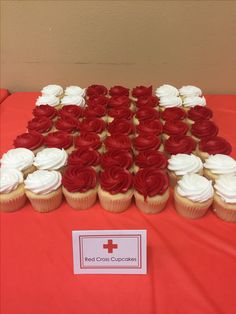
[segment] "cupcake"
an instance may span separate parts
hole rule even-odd
[[[62,118],[67,117],[72,117],[77,119],[81,119],[83,116],[83,108],[80,107],[76,105],[66,105],[68,106],[63,106],[58,112],[58,116]]]
[[[78,119],[74,117],[70,116],[64,116],[60,118],[55,122],[55,129],[60,131],[68,133],[74,135],[78,135],[79,123]]]
[[[84,167],[76,166],[74,167],[69,167],[64,174],[62,180],[63,188],[62,186],[63,193],[69,206],[73,208],[78,210],[82,210],[87,209],[91,207],[95,204],[97,196],[97,178],[95,170],[90,167]]]
[[[132,171],[133,162],[133,158],[131,152],[126,150],[118,149],[112,149],[114,150],[110,150],[103,154],[101,158],[101,165],[103,169],[108,169],[113,166],[122,167],[120,168],[126,169]]]
[[[63,93],[63,89],[60,85],[52,84],[50,85],[46,85],[48,86],[43,87],[42,91],[41,89],[42,96],[51,96],[60,97]]]
[[[65,95],[68,96],[72,96],[76,95],[78,96],[85,97],[86,93],[86,89],[84,88],[82,88],[78,86],[70,86],[66,87],[65,91]]]
[[[175,155],[180,153],[185,154],[191,154],[195,152],[196,148],[196,142],[190,136],[184,135],[174,135],[176,136],[171,136],[166,140],[164,145],[165,147],[165,152],[169,155]]]
[[[179,93],[181,97],[185,98],[186,97],[192,97],[196,96],[198,97],[202,96],[202,92],[201,89],[195,86],[189,85],[185,86],[183,86],[179,89]]]
[[[107,134],[106,129],[106,124],[102,119],[96,118],[84,118],[79,124],[79,130],[82,132],[92,132],[98,134],[102,141],[105,139]]]
[[[61,175],[60,172],[54,171],[38,170],[28,175],[24,182],[25,186],[25,191],[28,198],[32,206],[36,211],[44,213],[45,212],[49,212],[56,209],[61,205],[62,201]]]
[[[47,105],[39,105],[33,109],[33,115],[36,117],[46,117],[52,120],[55,120],[57,116],[57,111],[54,107]]]
[[[148,120],[148,121],[156,119],[159,119],[159,112],[155,109],[151,107],[145,106],[147,107],[142,107],[137,110],[134,117],[133,122],[136,126],[137,125],[142,122]]]
[[[205,160],[204,167],[204,176],[208,178],[210,180],[215,181],[219,176],[220,175],[229,174],[236,175],[236,160],[235,160],[231,157],[227,155],[219,154],[215,154],[217,155],[211,155]]]
[[[60,107],[60,99],[58,97],[51,95],[46,95],[44,96],[39,96],[36,101],[36,106],[47,105],[54,107],[56,109],[60,109],[61,105]]]
[[[147,87],[143,86],[135,86],[137,87],[133,88],[132,93],[132,97],[135,99],[139,99],[141,97],[145,97],[152,96],[152,86]]]
[[[152,107],[158,110],[159,110],[158,106],[159,102],[157,97],[155,96],[151,96],[152,95],[148,96],[143,96],[138,98],[135,102],[137,108],[148,107]]]
[[[115,96],[111,97],[108,101],[108,106],[109,110],[111,108],[117,108],[115,109],[119,108],[124,107],[132,109],[131,102],[130,98],[128,96],[122,95],[124,96]]]
[[[159,107],[160,111],[163,111],[168,108],[179,107],[183,106],[182,105],[182,101],[180,97],[176,96],[164,96],[160,98],[159,103]]]
[[[139,169],[151,168],[163,170],[166,170],[167,166],[167,160],[166,156],[162,153],[158,151],[152,150],[147,150],[149,151],[144,151],[140,153],[136,156],[135,161],[134,171],[135,173],[138,172]]]
[[[161,120],[166,122],[168,121],[172,121],[181,120],[181,121],[185,120],[186,116],[186,113],[182,108],[178,107],[173,107],[171,108],[167,108],[163,111],[161,113]]]
[[[11,149],[2,155],[2,157],[0,161],[1,163],[1,167],[8,168],[13,168],[23,172],[24,177],[28,176],[27,175],[35,170],[35,168],[33,164],[34,158],[34,153],[30,150],[26,148],[14,148],[16,149]]]
[[[109,109],[107,115],[108,115],[107,120],[108,123],[112,122],[115,119],[125,119],[129,121],[131,121],[133,117],[134,113],[129,108],[125,107],[122,107],[118,108],[113,108]]]
[[[39,170],[51,170],[49,171],[56,170],[62,172],[63,172],[67,163],[68,156],[65,150],[64,149],[52,148],[46,148],[44,149],[38,153],[34,159],[34,163],[35,167]]]
[[[139,170],[136,174],[134,178],[134,193],[135,201],[137,208],[146,214],[155,214],[160,212],[164,209],[169,198],[169,185],[168,178],[167,174],[163,171],[159,169],[147,168]]]
[[[138,135],[133,141],[133,150],[135,155],[144,151],[153,150],[158,151],[158,150],[163,152],[163,146],[161,142],[161,140],[159,136],[149,135],[143,134],[145,135]]]
[[[121,86],[114,86],[110,88],[109,91],[109,95],[113,97],[114,96],[129,96],[129,89],[125,87]]]
[[[101,157],[100,153],[92,148],[82,147],[74,151],[69,155],[68,160],[68,167],[71,166],[90,167],[91,167],[97,172],[99,172],[101,167],[100,166]]]
[[[203,166],[202,162],[200,158],[192,154],[191,155],[185,154],[179,154],[175,155],[172,155],[170,159],[168,161],[168,172],[170,180],[171,186],[175,186],[177,182],[177,181],[181,179],[183,175],[194,173],[196,173],[202,175],[203,173]]]
[[[92,96],[93,97],[98,97],[102,95],[103,96],[107,94],[108,92],[107,88],[106,87],[102,85],[98,85],[94,84],[95,85],[91,85],[87,88],[86,95],[90,97]]]
[[[26,201],[26,197],[24,189],[23,180],[23,174],[19,170],[11,168],[0,168],[0,211],[10,212],[15,211],[23,207]]]
[[[105,150],[107,151],[117,149],[122,150],[126,150],[131,151],[132,147],[131,141],[129,137],[127,135],[121,134],[113,134],[109,136],[108,136],[105,141],[104,143],[105,145]]]
[[[185,123],[181,121],[175,120],[177,121],[169,121],[165,122],[164,126],[163,127],[163,131],[162,138],[163,140],[167,140],[170,136],[182,135],[186,135],[189,129],[188,125]]]
[[[42,117],[36,117],[29,121],[27,125],[27,128],[29,132],[34,131],[41,133],[43,135],[47,135],[52,128],[53,124],[51,120],[45,116],[40,116]]]
[[[13,142],[15,148],[24,148],[28,149],[32,151],[34,155],[44,148],[44,136],[38,132],[34,131],[31,131],[31,132],[18,135]]]
[[[134,128],[133,123],[125,119],[115,119],[110,123],[108,124],[107,131],[108,132],[107,135],[109,135],[117,133],[124,134],[130,137],[131,138],[133,137],[135,129],[134,131]]]
[[[212,136],[214,137],[206,138],[202,139],[198,144],[198,146],[196,152],[199,157],[203,160],[207,159],[209,156],[210,155],[221,154],[230,155],[232,148],[231,144],[223,138],[218,136]]]
[[[88,107],[93,106],[93,107],[96,106],[102,106],[106,108],[108,103],[109,98],[105,96],[101,95],[97,96],[92,96],[87,99],[87,105]]]
[[[190,97],[185,97],[183,100],[183,107],[185,111],[187,111],[191,109],[192,107],[199,106],[206,106],[206,101],[205,97],[193,96],[188,96]]]
[[[182,216],[187,218],[196,219],[201,217],[205,215],[211,205],[213,201],[213,197],[214,191],[213,192],[212,182],[204,177],[197,174],[186,174],[178,181],[174,191],[174,199],[176,211]]]
[[[82,96],[76,95],[71,95],[69,96],[64,96],[61,100],[61,104],[62,106],[71,105],[76,105],[82,107],[82,108],[85,107],[85,100]]]
[[[74,149],[73,142],[73,137],[69,133],[61,131],[58,131],[50,133],[45,137],[45,146],[49,148],[57,148],[66,150],[67,153],[71,153]]]
[[[99,150],[97,151],[101,153],[103,152],[103,148],[102,143],[99,136],[95,133],[81,132],[80,135],[75,138],[75,146],[77,149],[80,148],[88,148],[86,149],[92,148],[95,150]]]
[[[175,96],[175,97],[179,96],[179,92],[177,88],[169,84],[165,84],[161,86],[156,89],[155,94],[160,100],[161,97],[170,96]]]
[[[130,207],[133,194],[133,175],[127,170],[119,167],[113,166],[112,167],[105,169],[105,171],[100,173],[100,183],[98,189],[98,195],[100,202],[101,206],[108,211],[116,213],[124,211]]]
[[[208,107],[198,106],[198,105],[196,106],[191,108],[187,113],[187,117],[186,121],[190,126],[194,123],[201,120],[209,120],[212,118],[213,114],[211,110],[212,109],[206,108]]]
[[[204,138],[208,138],[217,135],[219,130],[215,123],[211,121],[207,120],[199,120],[194,123],[191,128],[192,137],[193,137],[195,141],[199,141]]]
[[[218,217],[228,222],[236,222],[236,175],[221,175],[218,177],[214,186],[215,191],[214,195],[213,206],[213,210]]]
[[[89,107],[85,108],[84,113],[84,117],[87,118],[100,118],[106,122],[107,122],[106,107],[105,107],[101,105],[90,105]]]
[[[146,135],[152,135],[156,136],[161,135],[163,128],[162,123],[157,119],[153,120],[146,120],[142,121],[138,124],[136,128],[136,132],[137,134]]]

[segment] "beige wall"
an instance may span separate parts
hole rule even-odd
[[[169,82],[179,87],[184,84],[194,84],[200,86],[207,93],[236,93],[236,1],[1,1],[1,86],[14,91],[25,91],[40,90],[42,86],[52,83],[57,83],[65,86],[75,84],[82,86],[87,86],[93,83],[102,83],[108,86],[115,84],[123,84],[131,87],[137,84],[151,84],[155,86]]]

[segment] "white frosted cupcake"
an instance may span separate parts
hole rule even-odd
[[[86,89],[84,88],[82,88],[78,86],[68,86],[67,88],[66,86],[65,92],[65,96],[72,96],[76,95],[78,96],[85,97],[86,95]]]
[[[45,148],[37,154],[35,158],[33,163],[38,170],[59,170],[57,171],[63,172],[67,163],[68,156],[67,152],[63,149],[53,148]]]
[[[160,110],[163,111],[168,108],[178,107],[182,107],[182,101],[180,97],[176,96],[162,96],[164,97],[160,97],[159,106]]]
[[[185,86],[183,86],[179,89],[179,93],[181,97],[185,98],[186,97],[191,97],[198,96],[198,97],[202,96],[202,92],[201,89],[195,86],[189,85]]]
[[[25,188],[26,194],[34,209],[40,212],[48,212],[53,210],[59,207],[62,201],[62,193],[61,182],[62,178],[60,172],[56,171],[37,170],[33,173],[28,175],[28,176],[24,182],[25,184]]]
[[[214,184],[215,191],[213,205],[213,210],[218,217],[226,221],[231,222],[236,222],[236,175],[220,175],[216,181],[215,186]]]
[[[63,93],[63,89],[60,85],[50,84],[52,85],[48,85],[44,87],[43,87],[42,91],[41,89],[42,96],[54,96],[58,97],[62,95]]]
[[[202,162],[200,158],[192,154],[191,155],[185,154],[179,154],[175,155],[172,155],[170,159],[168,161],[168,172],[171,186],[175,186],[178,180],[182,178],[182,176],[187,174],[196,173],[202,175],[203,171],[203,166]]]
[[[0,162],[1,162],[1,167],[8,168],[13,168],[23,172],[24,177],[28,176],[27,175],[35,170],[35,168],[33,164],[34,158],[34,154],[31,150],[24,148],[14,148],[16,149],[11,149],[5,153],[3,155]]]
[[[183,109],[184,107],[185,111],[188,111],[189,109],[198,105],[199,106],[206,106],[206,101],[205,97],[193,96],[188,96],[190,97],[185,97],[183,100]]]
[[[81,107],[85,107],[85,100],[82,96],[78,95],[71,95],[67,96],[64,96],[61,100],[61,104],[62,106],[71,105],[76,105]]]
[[[197,174],[186,174],[179,180],[175,188],[174,195],[175,207],[177,212],[184,217],[194,219],[199,218],[205,215],[212,203],[214,191],[212,186],[212,182],[204,177]]]
[[[169,84],[165,84],[163,85],[162,85],[156,89],[155,94],[158,98],[159,98],[167,96],[179,96],[179,92],[177,88]]]
[[[231,157],[227,155],[221,154],[217,154],[215,155],[210,155],[206,160],[204,164],[204,173],[203,171],[204,176],[208,178],[210,180],[215,180],[220,176],[218,175],[229,174],[236,175],[236,160],[235,160]]]
[[[50,107],[55,107],[55,109],[59,109],[60,107],[60,102],[59,98],[53,95],[47,95],[43,96],[39,96],[36,101],[36,106],[47,105],[52,106]]]
[[[23,180],[23,173],[16,169],[5,168],[1,168],[0,171],[0,209],[1,211],[10,212],[15,211],[23,207],[26,201],[26,197],[24,189]]]

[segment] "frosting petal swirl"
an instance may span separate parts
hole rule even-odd
[[[165,96],[179,96],[179,92],[177,88],[173,86],[168,84],[165,84],[161,86],[156,89],[155,93],[158,98]]]
[[[29,131],[36,131],[40,133],[43,133],[49,131],[52,127],[52,122],[48,117],[44,116],[38,116],[40,117],[36,117],[29,121],[27,127]]]
[[[177,107],[173,107],[171,108],[167,108],[162,112],[161,113],[161,118],[166,121],[183,120],[186,116],[186,112],[181,108]]]
[[[0,168],[0,193],[9,193],[17,188],[19,184],[23,182],[23,174],[19,170],[12,168]]]
[[[213,114],[211,110],[209,108],[197,105],[197,106],[191,108],[188,112],[188,118],[191,120],[195,121],[204,120],[208,120],[212,118]]]
[[[151,96],[152,94],[152,86],[147,87],[143,86],[135,86],[137,87],[133,88],[132,92],[132,96],[136,98],[143,97]]]
[[[72,146],[73,142],[73,137],[68,133],[61,131],[57,131],[55,132],[49,133],[45,138],[45,145],[48,147],[55,147],[61,149],[66,149]]]
[[[82,96],[76,95],[71,95],[69,96],[65,96],[61,99],[61,103],[63,106],[68,105],[76,105],[82,107],[82,108],[85,107],[85,100]]]
[[[64,106],[58,111],[58,115],[61,117],[66,117],[71,116],[75,118],[81,118],[83,115],[83,109],[80,107],[76,105],[66,105],[68,106]]]
[[[110,88],[109,93],[111,96],[129,96],[129,89],[125,87],[121,86],[116,85],[118,86],[112,86],[114,87]]]
[[[152,150],[148,151],[144,151],[138,154],[135,159],[135,164],[140,168],[150,168],[152,167],[158,169],[166,169],[167,165],[167,160],[166,156],[162,153],[158,151]]]
[[[138,98],[136,102],[135,102],[137,107],[140,108],[146,106],[152,107],[156,107],[159,103],[158,98],[155,96],[149,95],[151,96],[143,96]]]
[[[112,150],[108,151],[102,155],[101,164],[103,168],[104,169],[109,168],[113,166],[117,166],[122,168],[129,169],[132,167],[133,159],[131,154],[129,151],[117,149]]]
[[[199,146],[199,150],[203,152],[206,152],[211,155],[212,154],[224,154],[228,155],[231,153],[232,149],[232,147],[230,143],[223,138],[218,136],[212,136],[214,137],[205,138],[200,141]]]
[[[56,171],[38,170],[28,175],[24,182],[25,184],[25,188],[36,194],[47,194],[58,189],[61,185],[61,182],[62,178],[60,172]]]
[[[159,106],[165,108],[181,107],[182,105],[182,101],[180,97],[174,96],[162,96],[160,99]]]
[[[159,137],[157,136],[150,135],[144,134],[146,135],[139,135],[134,139],[133,144],[135,149],[140,152],[147,150],[158,150],[161,144],[161,141]]]
[[[37,153],[36,157],[34,158],[34,162],[33,164],[40,170],[57,170],[61,168],[67,164],[68,155],[64,149],[52,148],[46,148],[41,151]]]
[[[80,131],[84,132],[88,132],[101,133],[105,130],[106,126],[106,124],[103,119],[97,118],[86,118],[81,122],[79,123],[79,127]]]
[[[106,95],[108,91],[106,87],[102,85],[99,85],[95,84],[90,86],[87,88],[87,96],[94,96],[96,97],[102,95]]]
[[[69,86],[67,87],[66,87],[65,91],[65,95],[70,96],[77,95],[83,97],[85,97],[86,93],[86,89],[84,88],[82,88],[78,86]]]
[[[33,115],[36,117],[45,116],[51,119],[52,119],[57,115],[57,111],[54,107],[47,105],[40,105],[36,107],[33,110]]]
[[[118,134],[116,133],[106,137],[105,144],[105,145],[108,151],[109,150],[114,149],[118,149],[131,150],[131,141],[128,136],[123,134]]]
[[[41,91],[42,95],[45,96],[50,95],[55,96],[59,96],[63,94],[63,89],[60,85],[50,84],[52,85],[48,85],[44,87],[43,88]]]
[[[36,106],[47,105],[54,107],[57,107],[55,106],[59,105],[60,101],[58,97],[51,95],[47,95],[43,96],[39,96],[36,101]]]
[[[137,133],[140,134],[144,135],[145,134],[160,135],[162,132],[163,128],[162,124],[159,120],[155,119],[155,120],[148,121],[150,120],[145,120],[141,121],[139,125],[137,125],[136,130]]]
[[[183,153],[186,154],[191,154],[196,148],[196,142],[190,136],[182,135],[173,135],[175,136],[170,136],[165,142],[165,148],[166,152],[172,155],[173,154]]]
[[[129,120],[123,119],[114,119],[110,124],[109,122],[107,129],[110,134],[119,133],[126,134],[124,135],[129,135],[133,133],[134,132],[134,128],[133,124],[128,121]]]
[[[215,185],[214,186],[216,192],[222,199],[224,201],[227,203],[234,204],[236,203],[236,175],[231,174],[227,174],[225,175],[220,175],[216,181]]]
[[[76,137],[75,142],[75,146],[78,148],[83,147],[88,149],[89,148],[98,149],[100,148],[102,144],[100,140],[100,138],[96,133],[90,132],[81,132],[79,136]]]
[[[25,148],[32,150],[38,148],[44,144],[44,139],[43,135],[38,132],[34,131],[30,131],[32,132],[22,134],[17,136],[13,143],[16,148],[22,147]]]
[[[163,133],[165,133],[171,136],[172,135],[184,135],[188,132],[189,128],[187,124],[181,121],[175,120],[177,121],[169,121],[165,122],[163,129]]]
[[[57,120],[55,124],[55,125],[58,130],[70,133],[73,133],[77,131],[78,129],[78,120],[72,116],[63,116],[63,117]]]
[[[146,106],[138,109],[135,116],[139,121],[149,120],[158,119],[159,117],[159,112],[155,109],[151,107]]]
[[[32,165],[33,164],[34,156],[33,152],[30,150],[26,148],[14,148],[16,149],[11,149],[4,153],[1,160],[1,165],[2,167],[13,168],[17,169],[21,171],[26,169]]]
[[[131,120],[134,114],[129,108],[125,107],[120,107],[118,108],[112,108],[108,110],[108,116],[109,116],[115,119],[122,119]]]
[[[107,98],[107,97],[103,95],[100,95],[95,97],[93,96],[92,96],[87,99],[87,103],[88,107],[91,106],[102,106],[106,107],[108,103],[109,98]]]
[[[231,174],[236,175],[236,160],[235,160],[231,157],[227,155],[221,154],[216,154],[214,155],[210,155],[207,159],[204,164],[204,168],[209,169],[212,173],[217,174]]]
[[[184,98],[183,102],[183,106],[186,107],[194,107],[198,105],[199,106],[206,106],[206,101],[205,97],[191,96]]]
[[[191,132],[195,137],[200,138],[200,139],[217,135],[219,130],[215,123],[209,120],[200,120],[198,121],[197,121],[192,125]]]
[[[202,96],[202,92],[201,89],[195,86],[189,85],[185,86],[184,86],[179,89],[179,91],[180,95],[184,97],[195,96]]]
[[[99,165],[101,157],[99,152],[91,148],[83,147],[82,147],[74,151],[69,155],[68,160],[68,166],[92,166],[90,167],[94,166],[94,167]]]
[[[177,155],[172,155],[170,159],[168,161],[168,169],[175,172],[176,175],[182,176],[186,174],[193,173],[197,173],[204,167],[200,158],[192,154],[191,155],[185,154],[175,154]]]

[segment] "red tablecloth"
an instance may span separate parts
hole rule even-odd
[[[133,206],[123,214],[110,214],[97,205],[88,210],[78,212],[69,208],[65,203],[56,211],[46,214],[36,213],[29,204],[19,211],[11,214],[1,214],[1,314],[7,314],[40,314],[44,313],[67,314],[75,313],[92,314],[128,313],[141,314],[171,314],[176,313],[235,314],[236,302],[235,292],[236,284],[236,225],[221,221],[211,211],[202,219],[193,221],[182,218],[174,210],[171,197],[165,210],[157,215],[144,215]],[[148,239],[148,275],[73,275],[71,231],[82,229],[147,229]],[[1,153],[12,147],[12,141],[17,134],[24,132],[27,121],[31,118],[35,100],[37,93],[15,93],[6,99],[1,106]],[[214,110],[214,121],[220,126],[220,134],[229,140],[234,147],[232,156],[236,157],[236,96],[211,95],[206,97],[209,107]]]
[[[2,103],[10,94],[8,90],[6,89],[0,89],[0,103]]]

